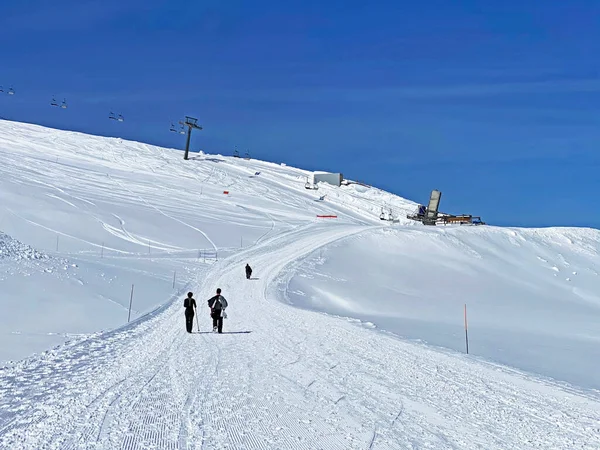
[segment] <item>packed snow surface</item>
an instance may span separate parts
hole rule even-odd
[[[0,361],[0,449],[82,448],[249,449],[459,449],[600,448],[600,383],[596,368],[600,330],[599,232],[591,229],[506,229],[487,226],[428,228],[404,219],[416,204],[368,186],[319,186],[317,192],[303,188],[309,172],[280,164],[198,153],[186,162],[179,151],[0,120]],[[213,334],[206,301],[219,286],[230,304],[223,334]],[[199,305],[193,335],[185,332],[182,302],[187,291],[193,291]],[[464,354],[464,304],[468,309],[470,353]],[[394,223],[378,220],[383,205],[399,219]],[[249,281],[243,273],[246,262],[255,269]]]

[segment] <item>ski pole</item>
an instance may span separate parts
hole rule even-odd
[[[195,316],[196,315],[197,326],[198,332],[200,332],[198,319],[197,308],[195,308],[196,312]]]

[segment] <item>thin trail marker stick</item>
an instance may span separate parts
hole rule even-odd
[[[466,351],[467,355],[469,353],[468,334],[467,312],[467,308],[465,303],[464,308],[464,321],[465,331],[466,347]]]

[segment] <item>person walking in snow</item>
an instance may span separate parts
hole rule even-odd
[[[246,273],[246,278],[249,279],[250,279],[252,272],[252,270],[248,263],[247,265],[246,263],[245,271]]]
[[[221,294],[221,290],[219,287],[216,291],[216,295],[208,300],[208,306],[212,309],[210,314],[213,321],[213,332],[222,333],[223,323],[223,318],[226,317],[225,309],[227,308],[228,304],[226,299]]]
[[[188,292],[187,297],[184,301],[185,312],[186,324],[186,328],[188,333],[192,333],[194,313],[194,309],[196,308],[196,302],[193,296],[193,292]]]

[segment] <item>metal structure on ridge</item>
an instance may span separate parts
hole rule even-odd
[[[456,224],[485,225],[480,216],[474,216],[465,214],[455,215],[439,212],[439,206],[441,199],[441,191],[437,190],[433,190],[431,193],[429,202],[427,206],[419,205],[416,212],[412,214],[408,214],[406,218],[413,220],[422,222],[425,225],[438,225]]]
[[[189,151],[189,147],[191,138],[192,129],[202,130],[201,126],[197,124],[197,119],[189,116],[185,116],[185,121],[179,121],[179,123],[183,129],[184,126],[188,126],[186,145],[184,156],[184,160],[188,160]]]

